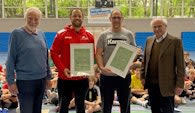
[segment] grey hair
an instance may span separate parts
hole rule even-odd
[[[40,19],[42,17],[42,13],[39,8],[35,7],[29,7],[31,8],[27,8],[24,14],[24,18],[26,19],[27,15],[31,12],[35,12],[39,15]]]
[[[168,23],[167,21],[168,20],[162,17],[156,17],[154,18],[153,18],[150,24],[152,26],[154,25],[152,24],[156,21],[161,21],[166,27]]]

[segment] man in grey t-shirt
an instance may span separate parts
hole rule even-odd
[[[112,26],[111,28],[103,32],[100,36],[97,43],[96,58],[97,63],[100,69],[101,69],[100,84],[101,97],[102,101],[103,113],[111,113],[112,106],[114,97],[114,93],[115,89],[117,92],[119,103],[120,103],[121,113],[130,113],[130,107],[129,102],[130,94],[130,90],[129,86],[131,81],[131,78],[129,72],[126,77],[127,78],[123,78],[115,74],[109,69],[105,67],[105,66],[115,47],[118,42],[122,42],[135,46],[135,40],[132,34],[132,32],[122,27],[122,25],[123,17],[121,11],[117,9],[115,9],[111,12],[110,19]]]

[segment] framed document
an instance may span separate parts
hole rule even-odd
[[[135,57],[137,53],[137,48],[134,46],[124,43],[117,43],[117,44],[108,61],[106,65],[106,67],[111,69],[113,73],[114,73],[124,78],[125,78],[127,73],[129,70],[130,65],[132,64]]]
[[[92,43],[82,43],[78,44],[74,43],[76,44],[71,44],[70,47],[70,60],[71,58],[70,66],[71,76],[83,76],[94,75],[94,67],[93,69],[94,61],[94,48]]]

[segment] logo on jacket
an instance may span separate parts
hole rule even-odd
[[[88,37],[84,36],[83,37],[82,35],[81,40],[88,40]]]
[[[70,36],[66,36],[63,38],[68,39],[72,39],[72,37]]]

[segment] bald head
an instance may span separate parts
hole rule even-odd
[[[114,9],[111,13],[109,18],[112,25],[112,31],[117,32],[121,31],[123,18],[122,13],[119,9]]]
[[[123,16],[121,11],[118,9],[113,9],[110,15],[111,18],[114,13],[118,13],[122,16]]]

